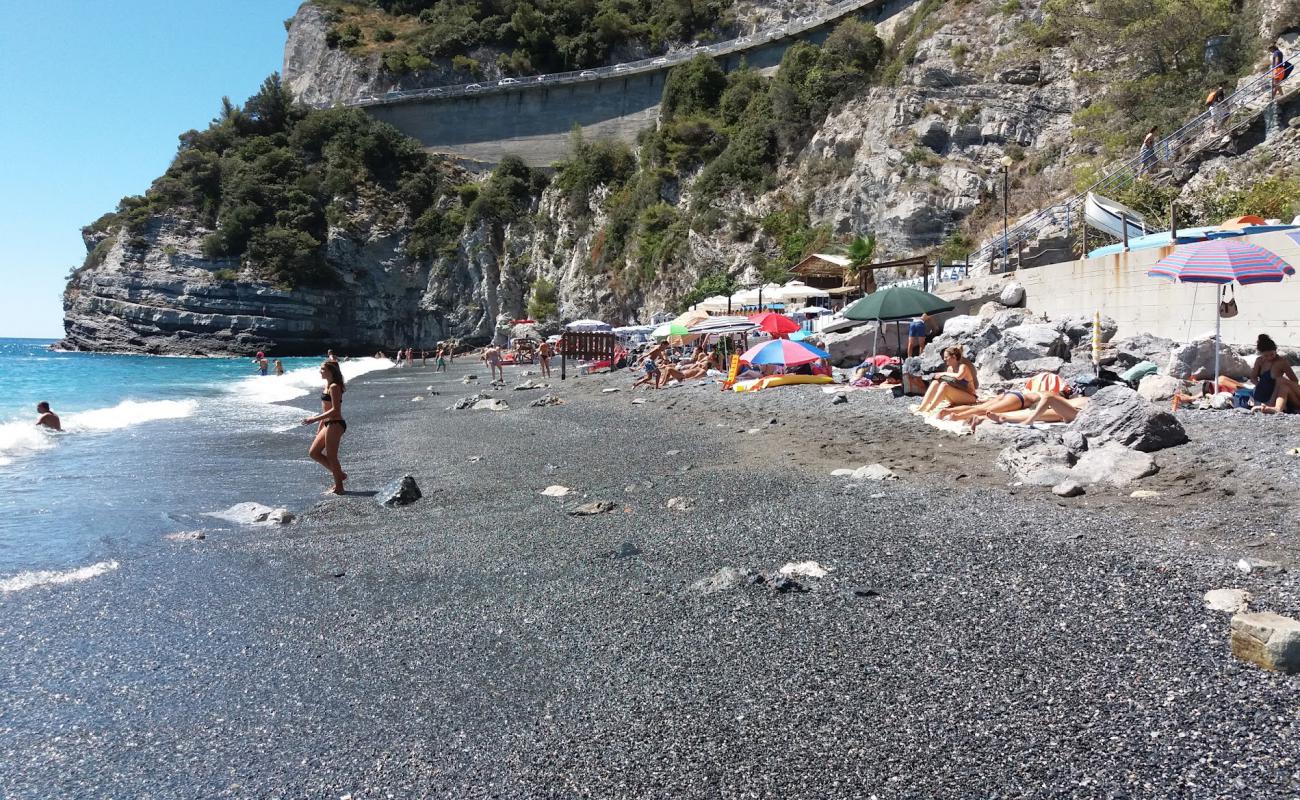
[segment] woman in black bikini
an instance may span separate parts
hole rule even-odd
[[[1254,399],[1254,410],[1264,413],[1295,413],[1300,410],[1300,385],[1287,359],[1278,354],[1276,343],[1267,335],[1262,333],[1257,339],[1257,356],[1250,379],[1255,382]]]
[[[317,432],[309,450],[309,456],[330,471],[334,479],[334,485],[329,491],[336,494],[344,494],[344,482],[348,476],[342,469],[338,457],[338,447],[347,427],[346,422],[342,417],[341,402],[345,384],[338,362],[326,361],[321,365],[320,373],[326,382],[326,391],[321,396],[322,412],[316,416],[304,418],[303,425],[318,423]]]

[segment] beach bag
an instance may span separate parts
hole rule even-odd
[[[1231,318],[1238,315],[1238,308],[1235,299],[1235,290],[1231,290],[1231,283],[1224,289],[1219,306],[1219,316],[1222,318]],[[1232,291],[1233,295],[1229,300],[1227,297],[1229,291]]]
[[[1143,360],[1118,376],[1121,381],[1134,387],[1144,377],[1148,375],[1155,374],[1158,370],[1158,366],[1153,362]]]

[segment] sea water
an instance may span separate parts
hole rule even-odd
[[[329,482],[329,475],[305,455],[314,428],[302,427],[303,409],[283,403],[321,392],[320,358],[282,358],[286,374],[261,376],[248,358],[179,358],[58,352],[46,340],[0,339],[0,597],[32,586],[92,578],[166,545],[167,534],[213,527],[218,522],[206,514],[245,501],[300,508],[314,500]],[[48,401],[63,423],[63,434],[35,427],[38,401]],[[345,379],[390,366],[387,360],[363,359],[342,362]]]

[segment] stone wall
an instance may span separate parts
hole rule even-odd
[[[1215,325],[1215,286],[1203,284],[1179,284],[1146,276],[1147,270],[1172,249],[1164,247],[1065,262],[1003,275],[983,276],[939,287],[944,295],[959,287],[978,292],[983,286],[1016,280],[1026,288],[1026,306],[1036,313],[1044,313],[1054,319],[1097,311],[1116,319],[1119,338],[1145,332],[1182,342],[1213,332]],[[1222,321],[1222,337],[1231,344],[1252,344],[1259,333],[1268,333],[1282,346],[1300,347],[1300,274],[1276,283],[1234,287],[1240,315]],[[1242,238],[1267,249],[1296,265],[1300,265],[1300,234],[1266,233]]]

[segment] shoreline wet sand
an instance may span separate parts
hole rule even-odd
[[[632,393],[628,373],[551,382],[549,390],[496,392],[510,411],[444,411],[457,399],[486,389],[487,368],[460,358],[446,376],[424,368],[370,374],[349,386],[344,462],[356,495],[329,499],[288,527],[215,532],[202,542],[180,542],[89,582],[0,597],[0,649],[8,705],[0,721],[0,792],[7,796],[328,797],[1117,797],[1291,797],[1300,791],[1300,720],[1295,713],[1297,679],[1260,671],[1228,654],[1228,616],[1201,608],[1206,589],[1248,588],[1258,609],[1300,614],[1291,487],[1295,473],[1280,445],[1298,430],[1251,418],[1188,419],[1193,444],[1156,454],[1163,471],[1134,485],[1163,493],[1143,502],[1116,488],[1065,501],[1038,487],[1011,487],[993,464],[997,448],[930,429],[887,400],[857,392],[839,407],[811,386],[725,399],[714,385]],[[709,593],[692,585],[726,567],[763,574],[806,559],[831,569],[826,578],[795,578],[801,589],[718,579]],[[410,472],[426,496],[407,508],[382,509],[366,493]],[[1246,424],[1260,425],[1270,450],[1226,477],[1220,461],[1245,448]],[[902,479],[857,485],[827,473],[879,461]],[[1293,571],[1242,575],[1232,564],[1243,555],[1276,558]],[[581,518],[567,513],[581,503],[606,500],[614,510]],[[550,392],[565,404],[532,409],[527,402]],[[538,494],[553,483],[575,490],[563,499]],[[680,496],[692,510],[665,507]]]

